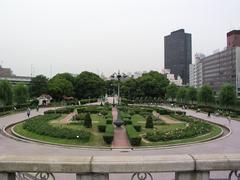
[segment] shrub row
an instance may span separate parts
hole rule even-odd
[[[208,133],[211,131],[212,127],[210,124],[201,121],[195,120],[194,120],[185,116],[179,116],[179,118],[176,118],[182,121],[188,122],[185,128],[181,128],[179,129],[177,128],[173,130],[165,132],[163,131],[153,131],[147,132],[146,137],[149,141],[155,142],[162,141],[176,140],[180,139],[189,138]],[[175,117],[177,116],[176,114]]]
[[[77,139],[85,141],[89,141],[91,134],[90,132],[83,130],[79,130],[71,129],[64,127],[55,127],[50,125],[49,122],[50,121],[54,119],[58,118],[61,116],[58,114],[48,114],[46,115],[42,115],[31,118],[24,122],[23,127],[23,128],[27,130],[35,133],[40,135],[44,135],[56,138],[71,139]]]
[[[104,141],[108,144],[111,144],[113,140],[114,132],[114,130],[113,125],[107,125],[106,128],[106,130],[103,136]]]
[[[139,146],[141,142],[141,137],[140,137],[138,132],[136,130],[132,125],[127,125],[126,128],[127,133],[129,140],[131,144],[131,145],[135,146]]]
[[[56,113],[61,114],[68,114],[74,111],[74,108],[72,107],[64,107],[66,108],[61,108],[54,110],[49,110],[44,112],[44,114],[52,114]]]
[[[86,104],[90,102],[90,103],[97,102],[97,98],[92,98],[90,99],[81,99],[80,102],[82,105]]]

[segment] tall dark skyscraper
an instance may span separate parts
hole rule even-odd
[[[174,74],[176,78],[179,74],[183,80],[183,84],[188,84],[189,82],[189,66],[192,62],[192,47],[191,34],[187,33],[184,32],[184,29],[180,29],[171,33],[170,35],[164,37],[164,44],[165,52],[164,56],[165,60],[165,66],[164,64],[165,69],[170,69],[172,74]]]

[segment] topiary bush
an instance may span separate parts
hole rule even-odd
[[[153,121],[152,116],[148,116],[146,120],[146,123],[145,127],[148,128],[153,128],[154,124],[153,126]]]
[[[133,125],[133,126],[137,132],[141,132],[141,127],[142,129],[141,125]]]
[[[84,120],[84,126],[87,128],[92,128],[92,120],[90,114],[91,113],[87,113]]]

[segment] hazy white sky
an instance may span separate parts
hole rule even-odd
[[[119,70],[126,72],[130,72],[148,70],[161,70],[164,66],[164,36],[175,30],[182,28],[187,32],[192,34],[192,39],[193,55],[197,52],[201,52],[205,54],[210,54],[217,49],[223,49],[226,45],[226,33],[233,29],[240,29],[240,0],[116,0],[16,0],[0,0],[0,64],[6,67],[10,67],[18,75],[31,75],[31,64],[34,70],[34,74],[44,74],[50,77],[50,70],[52,65],[52,75],[61,72],[79,73],[84,70],[92,71],[96,73],[104,72],[104,74],[109,75],[113,72]]]

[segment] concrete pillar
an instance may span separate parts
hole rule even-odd
[[[76,180],[109,180],[109,174],[105,174],[93,173],[90,173],[86,174],[77,174],[76,176]]]
[[[175,175],[175,180],[209,180],[209,177],[210,175],[208,171],[192,171],[188,172],[176,172]]]
[[[15,180],[15,176],[16,178],[15,174],[16,173],[0,173],[0,180]]]

